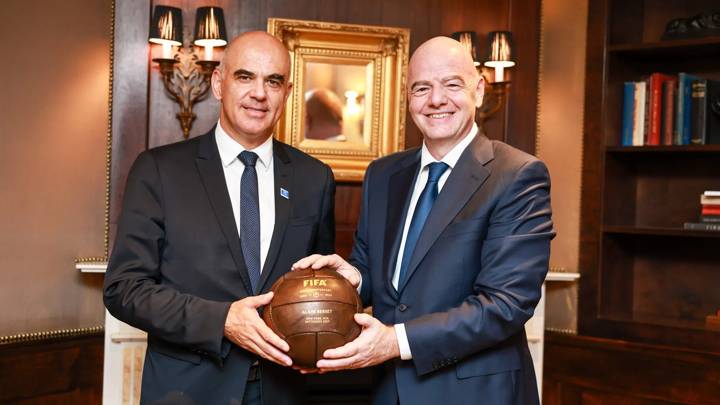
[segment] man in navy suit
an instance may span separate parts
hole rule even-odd
[[[190,404],[298,404],[303,402],[304,378],[290,367],[291,359],[287,356],[288,344],[269,329],[258,315],[258,308],[272,301],[270,286],[300,258],[316,252],[328,254],[334,252],[334,180],[330,167],[294,148],[273,140],[272,133],[291,91],[289,54],[280,42],[265,32],[252,32],[241,35],[228,45],[221,65],[212,75],[212,91],[222,105],[219,123],[211,132],[190,140],[145,151],[137,159],[128,177],[117,237],[105,280],[104,301],[113,316],[149,333],[143,376],[141,403]]]
[[[373,316],[358,314],[355,318],[364,330],[356,340],[336,349],[327,350],[317,365],[321,372],[380,365],[382,376],[375,394],[376,404],[535,404],[539,402],[535,376],[523,324],[532,316],[548,268],[550,241],[554,235],[551,218],[549,176],[545,165],[534,157],[480,134],[474,120],[476,107],[481,105],[484,85],[468,52],[455,40],[438,36],[421,45],[410,59],[408,82],[409,112],[423,134],[423,146],[378,159],[369,166],[365,175],[361,214],[349,263],[338,256],[311,256],[296,263],[294,268],[331,266],[341,271],[355,285],[359,284],[364,303],[373,307]]]

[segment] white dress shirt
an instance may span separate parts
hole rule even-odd
[[[266,260],[275,224],[274,175],[273,164],[273,140],[270,136],[264,143],[254,149],[250,150],[259,156],[255,167],[257,173],[260,223],[260,260],[261,272]],[[218,122],[215,132],[215,136],[222,164],[225,179],[232,206],[236,226],[240,236],[240,193],[241,177],[245,168],[244,164],[238,159],[238,155],[246,149],[227,134]]]
[[[430,153],[424,142],[423,144],[421,154],[420,172],[414,185],[409,207],[406,215],[402,237],[392,281],[393,285],[397,290],[400,270],[408,231],[417,202],[428,180],[429,168],[430,163],[438,162]],[[475,137],[478,131],[476,124],[473,124],[471,131],[440,160],[450,167],[443,173],[438,182],[438,193],[440,193],[446,181],[463,152]],[[401,357],[402,360],[409,360],[413,358],[410,349],[404,324],[394,325]]]

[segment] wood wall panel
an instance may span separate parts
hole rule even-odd
[[[565,405],[582,404],[715,404],[720,403],[720,354],[711,354],[677,349],[670,347],[631,343],[623,341],[550,333],[546,333],[543,392],[545,405],[561,404]]]
[[[103,333],[98,333],[81,337],[62,338],[51,340],[0,345],[0,403],[20,405],[41,404],[100,404],[102,397],[103,344]]]
[[[503,117],[505,125],[497,131],[504,134],[502,140],[514,146],[531,154],[535,153],[537,117],[539,58],[539,27],[532,23],[528,27],[528,22],[540,22],[540,1],[532,0],[514,0],[510,4],[508,29],[513,33],[513,55],[517,65],[510,69],[508,76],[511,81],[510,92]]]
[[[102,280],[96,277],[82,278],[74,268],[75,257],[102,256],[104,231],[106,148],[111,10],[109,1],[85,0],[69,0],[65,2],[46,2],[22,0],[5,0],[0,3],[0,29],[2,62],[0,66],[0,242],[0,337],[28,333],[93,327],[102,323],[104,313],[100,295]]]
[[[603,166],[602,153],[596,153],[602,149],[604,137],[602,119],[584,119],[584,126],[581,205],[581,219],[579,253],[579,267],[582,271],[583,288],[579,289],[578,332],[582,333],[593,328],[599,305],[595,299],[598,295],[599,232],[600,226],[601,199],[596,197],[601,194],[600,172]],[[607,1],[589,1],[588,6],[588,33],[595,33],[587,36],[586,49],[586,67],[584,117],[603,117],[605,113],[602,108],[605,94],[602,88],[603,78],[607,73],[604,68],[604,57],[603,50],[606,45],[606,25],[604,20],[598,17],[607,15]]]
[[[137,2],[117,1],[115,5],[115,25],[114,40],[112,126],[112,156],[111,161],[110,216],[109,231],[111,248],[115,237],[117,221],[119,214],[128,171],[136,156],[147,148],[148,118],[148,65],[150,58],[147,38],[149,28],[136,24],[129,24],[125,21],[150,21],[150,6],[142,1],[139,7]]]

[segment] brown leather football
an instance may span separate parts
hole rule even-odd
[[[357,337],[360,332],[360,327],[354,320],[354,314],[362,311],[362,304],[356,290],[342,275],[331,269],[324,268],[317,270],[308,269],[288,272],[274,283],[271,289],[274,293],[272,301],[264,308],[263,319],[269,327],[289,344],[290,348],[288,355],[293,359],[293,364],[308,369],[316,369],[316,362],[322,357],[324,350],[341,346]]]

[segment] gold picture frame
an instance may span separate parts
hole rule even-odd
[[[279,140],[298,148],[328,164],[338,181],[362,181],[365,170],[372,160],[404,149],[406,98],[405,88],[409,46],[409,29],[400,28],[269,18],[267,31],[282,41],[290,52],[292,66],[290,79],[295,86],[278,125],[276,136]]]

